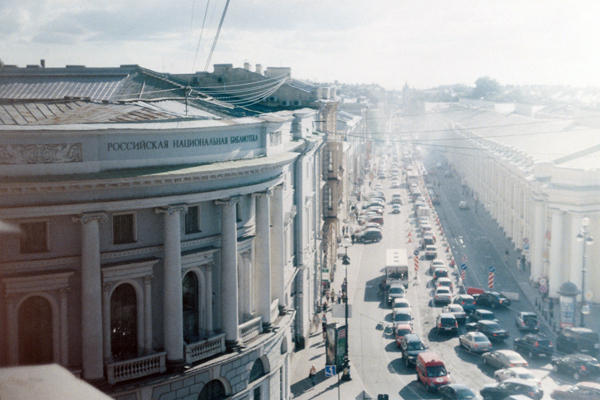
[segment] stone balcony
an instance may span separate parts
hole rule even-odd
[[[108,383],[112,385],[117,383],[148,376],[159,373],[164,373],[166,370],[166,352],[161,352],[130,359],[106,363],[106,375]]]
[[[192,364],[209,358],[215,355],[220,354],[225,352],[225,334],[221,333],[212,337],[197,342],[184,345],[185,361],[186,364]]]

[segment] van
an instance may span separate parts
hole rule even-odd
[[[436,353],[429,351],[425,351],[418,355],[416,363],[416,369],[418,380],[425,386],[428,391],[436,391],[441,386],[449,384],[450,382],[449,374],[446,369],[444,363]]]
[[[598,352],[600,345],[599,335],[595,332],[588,328],[578,327],[569,327],[562,330],[557,339],[556,346],[556,350],[566,353],[586,353],[595,356]]]
[[[431,245],[427,245],[425,249],[425,259],[429,260],[434,259],[437,257],[437,250],[435,246]]]

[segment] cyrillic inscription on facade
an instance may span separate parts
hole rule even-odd
[[[0,144],[0,164],[6,165],[23,164],[65,163],[82,162],[82,143],[61,143],[59,144]]]

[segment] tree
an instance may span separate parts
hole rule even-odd
[[[500,89],[500,86],[498,82],[490,77],[485,76],[477,79],[475,82],[476,87],[474,88],[472,93],[472,97],[477,98],[488,98],[493,95],[499,93]]]

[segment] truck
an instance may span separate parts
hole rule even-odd
[[[395,290],[396,293],[391,293],[391,288],[401,286],[408,288],[408,270],[409,272],[408,263],[407,251],[404,247],[399,249],[387,249],[387,256],[385,268],[385,276],[382,283],[383,287],[384,299],[387,303],[391,304],[393,301],[393,297],[401,297],[404,295]]]

